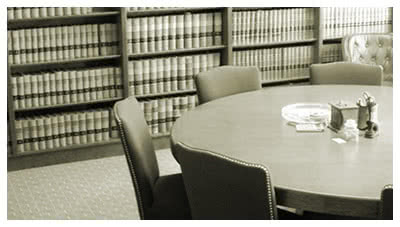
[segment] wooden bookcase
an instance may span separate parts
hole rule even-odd
[[[149,58],[175,56],[181,56],[208,53],[220,53],[220,65],[232,65],[234,51],[270,48],[275,48],[301,46],[312,46],[313,57],[312,63],[321,63],[322,46],[326,43],[338,43],[341,39],[323,39],[324,30],[322,10],[318,8],[313,8],[314,18],[314,38],[292,41],[274,42],[246,45],[233,45],[233,13],[239,11],[254,11],[260,8],[204,7],[200,8],[175,8],[129,11],[129,8],[106,8],[99,12],[95,12],[87,15],[61,16],[42,18],[8,20],[8,30],[27,28],[81,24],[116,23],[118,28],[119,53],[114,55],[39,63],[25,64],[8,64],[8,123],[11,145],[8,157],[9,165],[9,170],[39,166],[41,161],[49,156],[51,160],[58,160],[53,162],[47,159],[44,163],[48,164],[64,162],[59,158],[54,157],[58,155],[72,157],[63,161],[79,160],[79,152],[85,153],[83,159],[119,154],[122,154],[122,148],[119,139],[112,138],[108,141],[90,144],[76,145],[53,149],[32,152],[16,153],[16,145],[15,119],[19,116],[31,115],[37,113],[43,114],[57,112],[87,109],[93,107],[112,107],[115,102],[129,96],[128,65],[129,61]],[[11,92],[11,76],[15,73],[37,72],[42,70],[84,68],[88,68],[100,64],[104,64],[119,67],[121,72],[123,89],[123,97],[118,97],[88,102],[69,104],[64,104],[15,110],[13,106],[13,98]],[[128,52],[127,27],[127,20],[130,18],[184,14],[188,12],[197,13],[222,12],[222,44],[208,47],[195,48],[133,54]],[[195,89],[189,89],[162,93],[141,95],[136,96],[139,101],[144,100],[197,94]],[[267,86],[308,82],[310,77],[305,77],[268,81],[264,81],[262,85]],[[153,136],[155,147],[160,148],[169,147],[169,133],[162,133]],[[281,9],[279,8],[261,8],[262,10]],[[106,154],[99,154],[99,150],[103,150]],[[22,165],[17,162],[24,162]]]

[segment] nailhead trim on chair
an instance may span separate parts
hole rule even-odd
[[[275,218],[273,210],[272,191],[270,175],[269,171],[265,166],[258,164],[249,163],[239,160],[220,154],[210,151],[202,149],[194,148],[180,142],[178,142],[182,145],[190,148],[191,149],[196,150],[200,152],[208,153],[209,154],[226,160],[243,166],[257,168],[262,169],[265,174],[266,179],[266,183],[269,207],[271,218],[271,219],[275,219]]]
[[[138,181],[137,183],[137,178],[133,167],[128,147],[125,133],[123,129],[123,125],[118,115],[117,111],[114,112],[116,112],[115,115],[117,122],[123,147],[125,154],[128,160],[128,164],[133,181],[134,185],[134,188],[137,196],[137,200],[139,211],[140,217],[143,221],[144,217],[144,213],[143,204],[140,191]]]

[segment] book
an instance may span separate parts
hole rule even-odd
[[[109,129],[110,124],[109,119],[110,119],[109,112],[107,109],[102,109],[101,112],[101,114],[102,136],[103,141],[108,141],[110,137],[110,127]]]
[[[181,112],[181,115],[186,112],[188,111],[188,96],[183,96],[185,97],[179,97],[179,108]]]
[[[20,57],[20,44],[19,39],[20,35],[19,34],[19,30],[13,30],[11,34],[12,38],[12,42],[13,58],[13,63],[16,64],[21,64]]]
[[[63,7],[64,11],[64,15],[67,16],[71,16],[72,14],[72,7]]]
[[[24,75],[24,91],[25,96],[24,98],[25,102],[25,106],[26,108],[30,108],[33,107],[32,104],[32,92],[31,79],[31,75],[27,74],[28,75]]]
[[[213,44],[213,29],[214,25],[213,18],[213,13],[207,13],[206,16],[206,46],[212,46]]]
[[[128,77],[128,81],[129,93],[130,95],[134,95],[135,94],[134,75],[134,66],[133,61],[128,61],[128,65],[127,63],[128,69],[128,74],[127,72]]]
[[[72,141],[74,145],[78,145],[81,144],[80,137],[79,117],[79,113],[71,113],[72,137]]]
[[[46,115],[44,118],[44,127],[45,133],[46,149],[53,149],[54,147],[53,131],[52,123],[51,119],[49,115]]]
[[[107,40],[106,24],[100,24],[98,25],[99,39],[99,50],[100,56],[104,56],[108,55]]]
[[[164,65],[163,58],[158,58],[157,61],[157,70],[156,68],[157,79],[156,83],[157,85],[157,92],[159,93],[163,93],[164,91]]]
[[[99,36],[98,25],[96,24],[92,24],[92,30],[93,50],[93,57],[101,56],[100,55],[100,45]]]
[[[159,129],[159,133],[165,133],[167,132],[166,115],[166,100],[164,99],[159,99],[157,100],[158,104],[158,119]]]
[[[62,48],[63,58],[61,59],[70,59],[69,51],[68,46],[68,26],[61,26],[61,30]],[[39,55],[40,61],[44,61],[43,60],[41,56],[42,51],[40,51],[41,47],[41,44],[39,43]],[[39,31],[39,41],[40,43],[40,36],[41,38],[40,32],[40,28]],[[82,56],[78,56],[76,57],[80,57]]]
[[[190,96],[188,96],[188,110],[191,110],[195,108],[196,104],[196,96],[192,95]]]
[[[200,47],[206,47],[207,45],[207,41],[206,37],[207,33],[207,14],[205,13],[201,13],[200,16],[200,31],[199,35]]]
[[[101,85],[102,95],[105,100],[106,99],[111,98],[110,93],[109,72],[109,68],[111,67],[104,67],[102,68],[101,69],[101,82],[100,87]]]
[[[78,121],[79,127],[79,138],[80,144],[84,144],[88,143],[87,138],[87,132],[86,117],[86,113],[84,112],[79,112],[75,114],[77,114],[79,119]]]
[[[184,15],[177,15],[176,18],[176,49],[181,49],[185,48],[184,37]]]
[[[129,18],[128,18],[126,22],[127,22],[126,27],[127,43],[127,50],[128,54],[134,53],[133,52],[133,20]]]
[[[71,103],[77,103],[78,101],[78,97],[77,99],[78,93],[76,82],[77,81],[76,76],[76,72],[75,70],[71,70],[70,72],[69,70],[69,79],[70,93],[70,97]]]
[[[38,107],[39,105],[39,98],[38,81],[38,75],[32,75],[31,78],[31,91],[32,103],[32,107]]]
[[[170,49],[169,44],[169,16],[162,16],[162,35],[161,39],[162,45],[161,43],[162,51],[166,51]]]
[[[158,93],[157,86],[157,60],[155,59],[150,59],[150,92],[151,94],[155,94]]]
[[[96,95],[96,99],[93,100],[100,100],[104,99],[103,94],[103,85],[102,80],[103,76],[102,74],[102,70],[101,68],[97,68],[93,71],[95,71],[95,85]]]
[[[186,61],[185,57],[178,57],[178,90],[186,90]]]
[[[85,101],[85,99],[84,95],[85,91],[83,86],[84,82],[84,78],[83,73],[81,70],[77,70],[76,73],[76,84],[77,98],[77,102],[80,103]]]
[[[65,131],[66,145],[70,145],[74,144],[73,141],[72,121],[72,117],[70,113],[66,113],[60,116],[64,116]]]
[[[56,12],[55,7],[46,7],[47,9],[47,15],[50,17],[52,17],[56,16]]]
[[[140,20],[140,53],[145,53],[149,52],[148,45],[148,26],[149,28],[148,22],[148,18],[146,17],[141,17]]]
[[[144,80],[143,75],[144,77],[143,66],[143,62],[139,60],[137,60],[135,61],[129,62],[130,66],[130,70],[133,71],[131,76],[132,78],[131,80],[133,84],[133,87],[130,87],[134,90],[133,94],[138,95],[143,95],[144,93]]]
[[[80,36],[81,42],[80,41],[81,51],[81,56],[79,57],[86,58],[88,57],[88,44],[87,29],[87,25],[79,25],[80,27],[80,32],[81,32]],[[72,49],[73,46],[69,46],[68,49]],[[69,56],[72,58],[73,58],[73,56]]]
[[[63,115],[61,114],[60,114],[55,117],[57,117],[58,125],[58,135],[59,139],[60,147],[64,147],[67,146],[66,132],[65,125],[65,120]]]
[[[7,30],[7,43],[8,59],[8,64],[14,64],[14,62],[13,55],[14,55],[13,51],[12,40],[13,40],[12,36],[12,32],[11,30]]]
[[[14,7],[7,7],[7,20],[10,21],[8,20],[13,20],[15,19],[14,14]]]
[[[193,47],[192,42],[193,29],[192,20],[192,15],[190,12],[186,12],[183,17],[184,17],[184,37],[184,48],[191,48]]]
[[[151,16],[147,18],[148,24],[147,45],[148,43],[148,52],[154,52],[155,50],[155,17],[153,16]]]
[[[23,118],[21,119],[22,123],[22,127],[23,139],[23,143],[24,151],[29,151],[33,150],[31,148],[31,130],[29,126],[29,119],[25,118]]]
[[[116,67],[112,68],[114,69],[115,81],[116,87],[117,85],[116,90],[116,97],[123,97],[123,90],[122,77],[121,73],[120,68]]]
[[[56,104],[64,104],[63,93],[63,82],[62,71],[57,71],[55,72],[56,90]]]
[[[164,70],[163,81],[164,89],[163,87],[164,92],[170,92],[171,90],[171,59],[167,57],[162,59],[163,60]]]
[[[87,69],[80,72],[84,75],[82,76],[83,86],[83,100],[86,102],[91,101],[91,97],[90,96],[92,91],[90,89],[90,81],[91,77],[90,76],[90,71],[93,69]]]
[[[49,43],[50,59],[48,60],[55,61],[57,60],[57,42],[56,27],[49,27]],[[32,50],[31,50],[30,57],[27,58],[32,58],[33,56]],[[29,31],[32,32],[32,31],[33,30]],[[34,44],[30,45],[33,46],[33,45]],[[32,61],[33,63],[33,58]]]
[[[59,129],[58,124],[58,119],[57,115],[50,115],[52,131],[53,144],[54,148],[60,147]]]
[[[181,115],[180,110],[180,101],[179,97],[174,97],[173,99],[172,97],[173,107],[173,119],[174,123]]]
[[[94,115],[95,131],[95,141],[98,142],[102,141],[103,140],[102,127],[102,121],[101,112],[97,110],[95,112],[94,110]]]
[[[159,119],[158,104],[157,100],[153,100],[151,101],[152,109],[152,121],[151,123],[152,135],[157,135],[159,132]]]
[[[45,27],[44,29],[43,27],[43,47],[44,59],[47,61],[51,61],[52,59],[50,47],[51,46],[50,35],[50,29],[49,27]]]
[[[25,36],[25,29],[21,29],[19,30],[18,31],[19,49],[19,54],[20,62],[21,64],[25,64],[27,62],[26,57]]]
[[[118,32],[119,32],[117,25],[117,24],[112,23],[114,24],[111,24],[111,43],[112,45],[111,50],[111,54],[115,55],[119,54],[120,45],[119,44],[119,36]]]
[[[177,91],[178,89],[178,57],[174,56],[176,57],[171,57],[171,91]]]
[[[13,99],[13,103],[14,109],[18,109],[20,108],[19,105],[18,94],[18,90],[17,77],[13,76],[9,79],[11,79],[11,94]]]
[[[200,56],[198,55],[194,55],[192,56],[193,68],[193,76],[197,76],[200,71]],[[235,52],[234,53],[235,55]]]
[[[95,50],[93,36],[93,26],[91,24],[87,24],[86,26],[85,24],[86,35],[86,39],[87,39],[86,43],[87,47],[87,57],[94,57],[95,55]]]
[[[110,137],[113,138],[118,138],[118,128],[114,113],[112,109],[111,108],[109,109],[110,113],[110,126],[111,128],[110,133]]]
[[[141,33],[142,33],[141,29],[143,25],[143,23],[141,26],[141,19],[139,18],[133,18],[132,21],[133,21],[132,46],[133,44],[132,49],[133,53],[141,53]]]
[[[192,18],[191,17],[192,25],[192,47],[195,48],[199,48],[200,46],[200,14],[191,14]]]
[[[93,101],[97,99],[96,82],[97,77],[95,69],[90,69],[89,71],[88,69],[89,75],[89,95],[90,101]],[[80,73],[81,75],[81,72]]]
[[[170,15],[169,18],[169,32],[168,36],[169,44],[169,50],[172,50],[177,49],[177,16],[175,15]]]
[[[85,112],[87,135],[87,143],[94,143],[95,141],[95,129],[94,112],[92,111],[88,111],[86,112]]]
[[[23,132],[22,119],[16,119],[15,122],[15,127],[16,145],[16,151],[17,153],[21,153],[25,152],[24,145],[24,136]]]
[[[165,117],[166,124],[166,128],[167,132],[169,132],[173,124],[173,100],[169,98],[167,99],[166,100],[166,119]]]
[[[38,144],[38,149],[41,150],[45,150],[46,148],[46,139],[45,135],[44,120],[42,117],[38,117],[40,118],[36,118],[37,132],[38,138],[37,136]]]
[[[64,16],[64,12],[63,7],[55,7],[55,16]]]

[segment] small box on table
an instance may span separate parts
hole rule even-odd
[[[329,129],[330,128],[336,132],[340,131],[343,127],[346,120],[351,119],[356,120],[357,122],[358,116],[358,106],[355,104],[350,102],[342,101],[338,101],[329,103],[331,106],[331,120],[329,125]]]

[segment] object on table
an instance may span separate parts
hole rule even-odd
[[[288,123],[293,125],[302,124],[325,124],[329,122],[330,116],[330,106],[326,104],[316,103],[297,103],[295,104],[291,104],[283,107],[281,113],[283,118],[288,121]]]
[[[350,102],[341,100],[335,102],[329,103],[331,107],[331,119],[329,127],[336,132],[337,132],[343,129],[345,121],[349,119],[358,119],[358,106]]]
[[[344,124],[344,126],[342,130],[340,132],[342,138],[347,141],[354,141],[358,142],[359,138],[359,129],[357,128],[357,124],[355,120],[351,119],[348,119]]]
[[[368,109],[368,115],[369,117],[367,123],[366,121],[367,126],[367,130],[365,134],[365,137],[368,138],[372,138],[376,137],[379,133],[379,129],[378,112],[378,105],[376,102],[374,97],[370,95],[369,94],[368,92],[364,92],[363,95],[366,101],[367,111]]]

